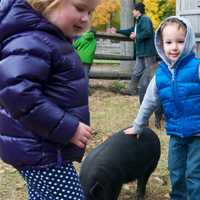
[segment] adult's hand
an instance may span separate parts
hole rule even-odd
[[[116,33],[117,29],[114,27],[110,27],[112,28],[108,28],[107,31],[109,33]]]
[[[131,33],[129,37],[133,40],[135,40],[136,37],[136,33],[135,32],[131,32]]]

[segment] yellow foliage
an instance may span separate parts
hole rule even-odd
[[[105,24],[109,23],[109,21],[111,17],[112,14],[120,10],[120,0],[101,0],[101,2],[97,7],[94,12],[92,18],[92,26],[96,26],[98,25]]]
[[[160,21],[158,14],[159,12],[159,2],[156,0],[145,0],[142,2],[146,5],[147,5],[149,6],[145,6],[146,15],[147,15],[151,18],[154,28],[155,28],[159,25]]]
[[[176,0],[168,0],[168,3],[175,6],[176,4]]]
[[[145,7],[146,15],[150,17],[152,21],[154,28],[157,28],[161,21],[166,17],[172,14],[174,14],[176,4],[176,0],[140,0],[140,2],[142,2],[146,5]],[[92,21],[92,26],[94,26],[94,27],[98,25],[108,24],[110,21],[112,17],[112,15],[120,10],[120,0],[101,0],[101,1],[100,5],[96,8],[93,14]]]
[[[175,10],[176,2],[176,0],[143,0],[143,2],[146,6],[145,5],[146,15],[147,15],[151,18],[154,28],[157,28],[163,18],[167,17],[168,15],[173,14],[173,10]]]

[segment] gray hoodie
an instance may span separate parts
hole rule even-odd
[[[194,50],[195,44],[195,38],[194,34],[192,30],[192,27],[188,20],[182,17],[175,16],[171,16],[171,17],[166,18],[160,25],[156,31],[155,36],[155,41],[154,39],[156,49],[158,53],[158,54],[162,60],[167,65],[169,69],[172,74],[174,73],[174,69],[173,68],[176,64],[178,62]],[[160,28],[163,23],[170,18],[176,18],[180,20],[186,25],[187,29],[187,31],[183,49],[179,57],[176,62],[172,64],[169,59],[165,56],[164,51],[161,45],[161,35]],[[139,134],[142,132],[143,128],[147,122],[149,118],[154,111],[159,105],[160,103],[156,85],[155,76],[154,76],[151,81],[148,87],[142,103],[140,107],[137,115],[136,118],[133,123],[133,132]],[[200,76],[200,69],[199,71],[199,78]]]

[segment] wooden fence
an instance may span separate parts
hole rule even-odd
[[[132,42],[133,44],[133,40],[120,34],[110,34],[102,32],[103,33],[98,33],[96,34],[97,40],[97,49],[95,57],[97,59],[117,60],[133,60],[133,55],[126,55],[126,52],[123,52],[121,49],[121,43],[124,42]]]
[[[95,55],[95,59],[98,60],[113,60],[118,61],[114,64],[94,64],[91,69],[90,73],[90,77],[92,78],[109,79],[128,79],[130,78],[132,66],[127,67],[122,64],[121,65],[121,61],[133,61],[133,55],[128,55],[127,52],[122,50],[122,44],[125,42],[131,42],[133,45],[133,41],[127,37],[124,36],[120,34],[114,34],[102,32],[98,32],[97,34],[96,32],[97,43],[97,47]]]
[[[127,55],[127,52],[123,51],[120,45],[124,42],[129,42],[134,43],[131,39],[120,34],[110,34],[102,32],[98,32],[97,34],[96,32],[97,42],[97,49],[95,55],[95,59],[108,60],[117,60],[118,64],[113,65],[109,64],[103,64],[93,65],[90,72],[90,77],[93,78],[102,78],[113,79],[129,79],[131,74],[132,66],[128,68],[124,67],[122,63],[118,62],[121,61],[133,61],[133,66],[134,64],[134,56],[132,55]],[[195,35],[197,39],[197,45],[196,49],[198,57],[200,57],[200,33],[196,33]]]

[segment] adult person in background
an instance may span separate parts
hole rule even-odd
[[[73,42],[73,46],[74,46],[80,58],[82,63],[83,63],[85,74],[85,76],[89,83],[89,74],[91,66],[93,63],[95,53],[96,49],[96,43],[95,30],[91,29],[91,30],[84,32],[81,36],[76,38]]]
[[[156,52],[154,44],[154,32],[152,22],[150,18],[148,16],[144,15],[145,13],[145,5],[142,3],[136,3],[134,6],[132,13],[134,18],[135,18],[135,25],[130,28],[117,30],[116,28],[112,27],[109,31],[109,32],[114,33],[119,33],[129,37],[135,42],[135,46],[136,62],[134,67],[133,65],[133,68],[131,76],[131,81],[129,82],[128,89],[122,90],[122,93],[128,95],[136,95],[138,92],[138,83],[142,75],[145,68],[150,66],[156,62]]]

